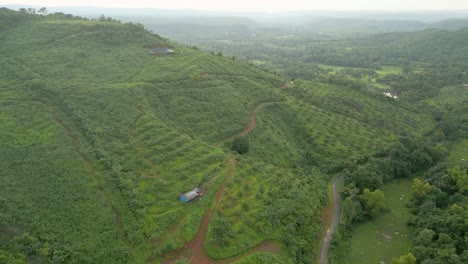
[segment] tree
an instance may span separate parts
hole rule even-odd
[[[452,179],[456,181],[456,185],[458,189],[459,193],[464,194],[468,189],[468,175],[466,169],[462,169],[458,166],[456,166],[452,168],[447,170],[448,174]]]
[[[422,246],[427,247],[432,246],[434,235],[435,237],[435,233],[433,230],[429,229],[423,229],[413,241],[413,244],[417,246]]]
[[[360,220],[362,217],[362,205],[351,196],[344,198],[343,205],[343,211],[344,213],[343,218],[345,219],[345,223],[349,225],[355,220]]]
[[[359,197],[364,210],[364,213],[372,217],[375,217],[386,209],[385,203],[384,192],[379,189],[376,190],[372,192],[368,189],[366,188],[363,192]]]
[[[250,147],[248,139],[244,137],[238,137],[234,139],[232,143],[231,149],[237,152],[242,155],[248,152]]]
[[[407,255],[403,255],[398,258],[393,258],[391,262],[391,264],[414,264],[416,263],[416,259],[412,253],[408,253]]]
[[[36,12],[44,15],[47,15],[48,11],[46,7],[42,7]]]
[[[415,179],[413,183],[411,194],[411,199],[417,204],[415,205],[420,205],[425,200],[432,188],[430,184],[428,183],[423,184],[421,180],[417,179]]]

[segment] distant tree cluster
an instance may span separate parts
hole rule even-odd
[[[468,101],[466,99],[457,104],[446,104],[443,110],[435,113],[436,124],[432,132],[434,137],[440,140],[447,140],[454,141],[458,139],[468,138]]]
[[[231,149],[242,155],[243,154],[247,153],[249,151],[250,147],[248,139],[245,137],[237,137],[233,140],[232,144]]]
[[[403,138],[393,144],[389,149],[380,151],[376,153],[372,156],[355,162],[347,162],[345,166],[346,181],[346,185],[342,192],[344,219],[345,224],[349,225],[355,221],[359,221],[376,216],[385,210],[384,199],[384,195],[381,189],[384,183],[396,178],[404,178],[408,177],[413,173],[420,172],[428,169],[435,165],[446,155],[447,151],[442,145],[438,145],[423,139]]]
[[[468,232],[468,225],[465,223],[468,218],[468,210],[466,201],[468,192],[468,174],[466,169],[458,166],[446,169],[445,165],[441,165],[429,171],[426,175],[426,180],[415,179],[412,188],[411,195],[411,199],[408,205],[412,215],[409,221],[410,226],[415,230],[416,236],[413,241],[410,255],[415,257],[416,261],[411,263],[446,263],[459,264],[468,262],[468,253],[466,235]],[[408,263],[406,262],[394,262],[397,263]]]

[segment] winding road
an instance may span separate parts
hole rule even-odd
[[[226,178],[216,193],[214,206],[203,215],[198,231],[194,238],[183,247],[175,251],[169,252],[162,256],[161,260],[163,264],[168,264],[173,263],[178,260],[189,259],[192,264],[226,264],[234,262],[243,257],[259,252],[269,252],[281,255],[281,248],[277,241],[264,240],[249,251],[241,255],[222,260],[215,260],[208,256],[203,246],[210,222],[214,214],[223,195],[225,187],[229,182],[232,176],[236,161],[232,155],[228,154],[228,169]],[[242,131],[233,135],[223,139],[215,144],[218,146],[231,139],[244,136],[255,128],[256,123],[255,114],[264,106],[277,103],[287,103],[291,101],[290,97],[285,101],[280,101],[264,102],[257,105],[252,109],[249,115],[249,122]],[[146,262],[154,262],[153,258],[149,257]]]
[[[324,242],[321,250],[320,259],[320,264],[328,264],[328,255],[331,239],[334,232],[335,232],[339,222],[341,210],[338,191],[339,183],[343,180],[344,176],[338,176],[334,181],[332,187],[334,206],[334,210],[333,219],[331,224],[327,231],[327,234],[324,240]]]

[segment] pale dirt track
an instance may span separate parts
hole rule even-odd
[[[334,211],[332,223],[327,231],[327,234],[324,240],[324,242],[321,250],[320,259],[320,264],[328,264],[328,255],[330,244],[332,237],[333,233],[335,232],[339,222],[341,210],[338,191],[339,183],[343,180],[343,176],[338,176],[334,181],[332,186],[334,205]]]

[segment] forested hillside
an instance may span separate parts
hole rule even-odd
[[[435,122],[428,109],[418,109],[415,105],[341,85],[299,80],[294,83],[285,78],[219,53],[206,53],[195,47],[183,46],[149,32],[140,24],[122,23],[106,17],[90,20],[63,14],[37,15],[25,10],[17,12],[2,8],[0,12],[0,190],[0,263],[162,263],[192,259],[196,263],[206,263],[218,259],[248,263],[311,263],[316,260],[321,233],[321,209],[327,202],[327,182],[347,164],[368,159],[370,154],[389,148],[402,136],[415,136],[432,131]],[[184,204],[177,197],[197,187],[204,191],[202,200]],[[165,47],[175,51],[169,54],[150,54],[150,47]]]

